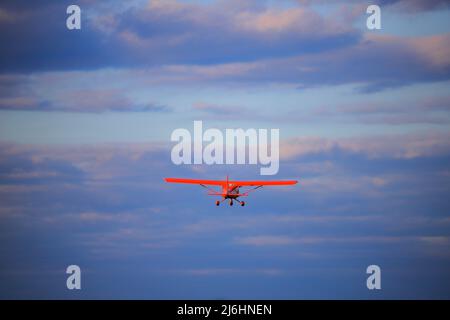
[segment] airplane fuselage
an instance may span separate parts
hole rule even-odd
[[[222,197],[225,199],[236,199],[240,196],[239,193],[239,187],[235,185],[231,184],[229,184],[222,187]]]

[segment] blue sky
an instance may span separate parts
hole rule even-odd
[[[82,30],[68,31],[65,26],[67,1],[3,1],[0,7],[0,41],[7,44],[0,52],[0,298],[209,298],[285,298],[290,299],[325,298],[450,298],[450,201],[450,108],[450,12],[447,0],[377,1],[382,11],[382,30],[366,30],[366,1],[257,1],[107,1],[77,1],[82,11]],[[280,171],[273,179],[300,179],[296,187],[260,190],[248,198],[246,207],[216,207],[201,187],[165,185],[164,176],[249,179],[259,178],[259,168],[253,165],[177,166],[170,161],[170,133],[177,128],[192,129],[194,120],[202,120],[206,128],[280,128]],[[75,292],[65,289],[65,267],[76,263],[82,268],[82,291]],[[372,263],[382,268],[382,291],[367,291],[365,268]]]

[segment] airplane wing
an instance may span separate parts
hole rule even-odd
[[[292,185],[297,184],[298,181],[294,180],[289,180],[267,181],[231,181],[231,180],[227,183],[239,186],[273,186]],[[221,186],[226,185],[227,181],[225,180],[213,180],[195,179],[173,178],[165,178],[165,181],[171,183],[184,183],[188,184],[211,185],[219,185]]]
[[[165,178],[165,181],[171,183],[183,183],[190,184],[209,185],[219,185],[221,186],[226,185],[226,181],[222,180],[212,180],[194,179],[174,178]]]
[[[294,185],[298,183],[298,181],[294,180],[281,180],[277,181],[229,181],[230,184],[241,186],[275,186],[290,185]]]

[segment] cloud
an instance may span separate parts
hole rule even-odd
[[[113,1],[108,5],[89,2],[82,3],[83,23],[81,30],[71,32],[66,29],[64,23],[66,16],[64,3],[51,2],[32,7],[24,4],[13,4],[6,2],[0,7],[5,16],[12,17],[18,14],[27,18],[21,19],[0,20],[3,26],[9,30],[0,34],[0,41],[14,43],[4,48],[0,54],[0,70],[4,71],[80,70],[104,68],[108,66],[123,67],[148,66],[166,64],[205,64],[241,61],[319,51],[354,43],[358,36],[352,29],[324,17],[306,8],[281,9],[255,5],[242,6],[236,3],[229,5],[221,2],[209,5],[191,4],[173,1],[151,1],[148,6],[114,9],[119,4]],[[8,63],[13,59],[21,63]]]
[[[13,110],[41,110],[46,109],[48,105],[49,104],[44,101],[39,101],[38,99],[31,97],[27,97],[21,96],[23,97],[1,98],[0,99],[0,109]]]
[[[171,111],[171,108],[165,105],[160,105],[152,103],[144,103],[140,104],[133,101],[118,90],[108,89],[97,89],[95,90],[84,90],[74,91],[64,94],[64,96],[51,103],[51,106],[47,109],[63,111],[78,112],[100,112],[104,111],[137,112],[149,112],[166,113]]]
[[[299,237],[273,236],[266,235],[262,236],[254,236],[234,239],[236,243],[241,245],[258,246],[275,246],[298,245],[317,245],[325,243],[333,243],[337,244],[348,243],[385,243],[385,244],[402,242],[409,243],[413,241],[416,242],[423,242],[427,244],[440,244],[449,245],[449,238],[444,236],[434,237],[421,237],[399,236],[376,236],[354,237]]]
[[[332,52],[326,52],[285,59],[260,62],[254,66],[251,73],[240,77],[249,81],[256,79],[260,81],[285,82],[296,83],[303,88],[316,86],[346,84],[346,83],[361,84],[360,92],[369,93],[419,82],[441,81],[449,79],[450,63],[444,56],[450,54],[450,34],[410,39],[394,36],[385,36],[368,34],[357,45],[336,50]],[[434,43],[436,50],[423,51],[426,43]]]
[[[0,109],[87,112],[119,111],[168,113],[174,110],[171,106],[153,101],[142,101],[141,94],[150,86],[187,86],[205,85],[258,86],[268,84],[286,84],[303,89],[333,85],[352,84],[359,92],[367,93],[419,83],[449,80],[450,73],[450,35],[429,36],[411,39],[393,36],[367,35],[364,40],[356,45],[328,52],[309,54],[292,57],[210,65],[172,64],[139,69],[128,69],[67,72],[63,71],[38,73],[31,75],[4,74],[0,76]],[[445,124],[449,119],[434,112],[448,112],[448,97],[441,96],[420,101],[409,99],[384,105],[369,102],[364,106],[337,106],[333,114],[333,107],[319,108],[312,114],[301,115],[309,120],[316,120],[324,115],[351,115],[355,121],[369,123],[384,123],[393,124],[424,123]],[[249,115],[254,112],[245,106],[224,104],[211,101],[198,101],[192,106],[198,111],[207,114],[212,118],[233,119],[239,114]],[[279,114],[275,115],[258,112],[256,116],[259,120],[279,119],[285,121],[299,120],[299,116]],[[369,112],[375,110],[386,110],[385,114]],[[51,87],[56,91],[42,90]],[[130,91],[130,86],[136,89]],[[405,108],[412,108],[409,112]],[[222,112],[226,110],[234,112]]]
[[[0,36],[1,43],[9,43],[7,50],[2,50],[0,68],[1,72],[10,71],[32,72],[38,70],[60,69],[64,70],[81,68],[82,69],[90,68],[97,65],[106,65],[110,59],[105,41],[100,41],[101,35],[93,29],[89,28],[89,23],[84,19],[86,32],[69,33],[65,25],[67,3],[48,1],[33,5],[23,2],[3,1],[0,7],[6,16],[17,17],[8,21],[0,21],[2,29]]]
[[[420,240],[424,242],[429,244],[444,245],[449,245],[450,243],[450,239],[449,237],[441,236],[427,236],[425,237],[420,237]]]
[[[172,108],[166,105],[149,102],[138,102],[124,94],[123,90],[107,88],[89,89],[69,89],[63,88],[57,93],[53,95],[47,95],[44,99],[38,93],[39,89],[37,88],[39,81],[31,80],[31,78],[24,78],[23,83],[14,81],[9,85],[9,78],[0,79],[0,93],[3,82],[4,86],[8,86],[12,89],[0,96],[0,109],[11,110],[46,111],[44,112],[55,111],[72,112],[99,113],[108,111],[121,112],[141,112],[168,113],[172,112]]]
[[[394,9],[402,12],[411,13],[415,13],[419,12],[436,10],[443,9],[448,9],[450,6],[449,2],[446,0],[388,0],[379,0],[379,5],[392,5]]]
[[[357,33],[350,28],[338,24],[330,18],[326,19],[315,12],[306,8],[294,8],[284,9],[260,5],[256,5],[257,1],[249,2],[253,5],[243,6],[234,2],[228,5],[224,2],[207,5],[191,4],[172,1],[152,1],[148,7],[140,10],[132,10],[123,14],[120,18],[118,32],[122,37],[123,41],[131,48],[135,47],[141,50],[152,50],[154,55],[161,56],[163,52],[167,52],[166,59],[174,58],[173,49],[185,53],[182,57],[176,55],[176,63],[201,64],[221,63],[236,61],[246,61],[276,56],[297,54],[307,51],[318,51],[325,50],[331,47],[345,45],[354,41],[357,37]],[[164,63],[174,63],[169,60]]]
[[[208,103],[202,102],[198,102],[194,104],[193,105],[193,109],[196,110],[206,113],[213,114],[223,114],[231,112],[237,111],[238,107],[233,107],[227,106]]]
[[[368,101],[338,105],[319,106],[307,114],[300,116],[305,121],[319,121],[324,118],[332,119],[337,122],[350,122],[376,124],[380,124],[401,125],[414,123],[439,124],[448,124],[450,121],[450,96],[431,96],[426,98],[402,99],[401,101],[375,102]],[[293,114],[290,118],[293,121],[297,120]]]
[[[352,114],[367,114],[400,113],[409,113],[422,112],[427,113],[437,111],[450,111],[450,96],[444,95],[446,96],[431,96],[424,98],[412,100],[390,102],[384,103],[373,103],[369,101],[362,104],[363,103],[340,105],[336,106],[336,108],[331,107],[325,108],[317,108],[313,111],[318,114],[327,116],[335,114],[347,113]]]
[[[191,276],[213,276],[236,275],[253,275],[257,274],[261,275],[274,276],[282,275],[283,271],[279,269],[248,269],[250,270],[242,269],[220,268],[212,268],[210,269],[201,269],[179,270],[175,270],[172,272],[179,274],[187,274]]]
[[[243,106],[231,105],[224,105],[212,103],[204,102],[197,102],[193,104],[193,109],[201,114],[202,119],[209,120],[229,120],[250,119],[257,120],[265,119],[267,120],[268,118],[261,114],[255,115],[253,111],[249,108]]]
[[[336,151],[310,151],[282,161],[285,176],[300,177],[300,184],[290,193],[267,188],[251,194],[244,208],[216,207],[200,188],[184,186],[169,186],[161,179],[167,175],[212,177],[230,169],[234,177],[251,178],[248,169],[204,167],[204,172],[191,173],[190,169],[172,165],[168,159],[169,147],[159,144],[72,146],[44,146],[0,144],[0,247],[6,258],[0,271],[0,277],[8,277],[8,285],[14,289],[23,275],[13,276],[13,270],[24,270],[31,264],[34,270],[51,269],[74,260],[82,261],[84,267],[101,277],[105,263],[118,270],[108,269],[108,275],[102,282],[126,272],[139,275],[138,284],[143,277],[161,279],[160,287],[170,292],[173,279],[181,283],[190,282],[185,289],[191,293],[191,286],[199,281],[237,281],[256,281],[258,285],[246,283],[246,287],[257,288],[262,283],[278,280],[286,281],[282,291],[293,290],[293,297],[297,297],[299,288],[288,285],[304,273],[304,268],[317,270],[317,264],[334,266],[311,275],[316,287],[323,274],[343,273],[349,265],[359,265],[364,273],[367,260],[390,261],[389,268],[403,269],[405,255],[409,261],[424,261],[437,268],[438,284],[447,271],[449,235],[448,202],[446,196],[449,188],[448,155],[433,152],[413,158],[395,157],[395,153],[381,152],[378,159],[344,149]],[[136,293],[125,283],[120,291]],[[316,182],[317,190],[312,190],[307,181]],[[47,291],[61,292],[59,284],[56,289],[45,287]],[[419,266],[412,276],[423,275]],[[159,298],[162,291],[158,287],[154,294]],[[145,287],[144,297],[154,287]],[[358,187],[351,189],[346,188],[353,183]],[[42,285],[29,289],[42,290]],[[388,141],[398,137],[384,137]]]
[[[83,30],[71,32],[65,29],[61,21],[66,11],[62,3],[49,2],[33,8],[20,4],[4,3],[2,10],[12,16],[18,12],[27,18],[8,22],[8,32],[0,32],[0,41],[11,44],[0,51],[0,73],[81,70],[103,70],[109,68],[125,70],[131,76],[135,73],[145,74],[147,80],[156,83],[228,82],[237,83],[292,83],[301,88],[352,83],[360,85],[360,91],[368,93],[415,83],[449,80],[450,71],[450,36],[446,34],[410,38],[375,34],[363,34],[352,27],[349,21],[319,14],[311,7],[294,7],[289,9],[250,1],[245,4],[220,2],[207,5],[169,1],[152,1],[149,5],[141,7],[126,6],[113,2],[108,5],[89,2],[83,3]],[[27,96],[16,95],[1,103],[12,108],[36,108],[45,106],[57,108],[47,99],[29,101]],[[438,7],[441,1],[434,1],[432,5],[419,0],[409,6],[417,8]],[[130,109],[151,109],[145,103]],[[121,110],[123,106],[114,106]]]
[[[397,36],[367,34],[358,43],[328,51],[254,60],[241,62],[224,62],[213,64],[184,64],[180,63],[157,66],[137,72],[132,71],[128,73],[150,83],[159,84],[206,84],[210,85],[215,83],[232,85],[289,84],[294,85],[302,89],[314,87],[350,84],[359,86],[359,92],[368,93],[419,83],[442,81],[448,80],[450,73],[450,63],[446,57],[450,56],[450,35],[446,35],[419,37],[410,39]],[[433,50],[423,50],[429,45]],[[124,76],[129,72],[125,71]]]
[[[236,243],[241,244],[256,246],[279,245],[290,245],[294,244],[298,241],[297,240],[290,237],[282,236],[256,236],[252,237],[249,237],[236,239]]]
[[[380,6],[389,10],[394,10],[408,14],[413,13],[443,9],[448,9],[450,5],[447,0],[375,0],[370,4],[376,4]],[[305,5],[324,4],[328,4],[333,1],[328,0],[297,0],[300,4]],[[351,0],[347,2],[354,4],[361,1],[358,0]],[[334,2],[338,3],[338,1],[334,1]]]
[[[403,158],[408,159],[420,157],[425,157],[433,155],[442,155],[447,154],[450,150],[449,137],[445,134],[403,134],[405,135],[373,136],[371,137],[331,139],[327,139],[318,137],[309,137],[293,138],[281,143],[280,150],[280,156],[283,160],[311,154],[317,154],[331,152],[338,150],[342,150],[346,152],[351,152],[364,154],[371,158],[384,157]]]

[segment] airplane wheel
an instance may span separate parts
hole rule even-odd
[[[233,202],[234,201],[230,200],[229,205],[232,206],[233,206]]]
[[[241,201],[241,205],[242,207],[245,206],[245,202],[243,201]]]
[[[220,205],[220,201],[218,199],[216,202],[216,206],[219,206]]]

